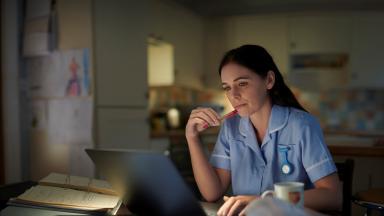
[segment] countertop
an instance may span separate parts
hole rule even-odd
[[[384,157],[384,132],[378,131],[358,131],[328,130],[324,130],[325,141],[329,148],[332,155],[343,156],[350,156],[373,157]],[[155,138],[184,139],[185,135],[185,132],[182,128],[177,130],[172,130],[160,132],[151,132],[151,138]],[[202,133],[202,137],[215,137],[219,131],[218,127],[209,128],[209,129]],[[212,145],[212,143],[208,143],[207,145]]]

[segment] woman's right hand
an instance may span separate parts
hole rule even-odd
[[[220,116],[211,108],[197,108],[193,110],[192,111],[189,117],[186,127],[186,135],[187,139],[190,138],[196,138],[199,134],[199,133],[203,131],[210,126],[216,126],[220,125]]]

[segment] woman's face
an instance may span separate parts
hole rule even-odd
[[[270,99],[267,90],[273,88],[273,80],[271,83],[270,77],[271,73],[264,79],[256,73],[245,67],[235,63],[229,63],[223,67],[221,71],[221,75],[222,87],[226,94],[229,100],[232,105],[238,112],[239,116],[250,116],[255,113],[259,111],[266,103],[270,103]]]

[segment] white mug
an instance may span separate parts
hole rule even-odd
[[[268,190],[264,192],[261,196],[261,198],[263,198],[269,195],[271,195],[279,199],[289,202],[298,207],[302,208],[304,204],[304,183],[298,182],[282,182],[274,184],[274,190]]]

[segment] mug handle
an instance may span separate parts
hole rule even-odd
[[[264,192],[263,192],[261,196],[261,198],[265,198],[265,197],[270,195],[275,196],[275,192],[272,190],[268,190]]]

